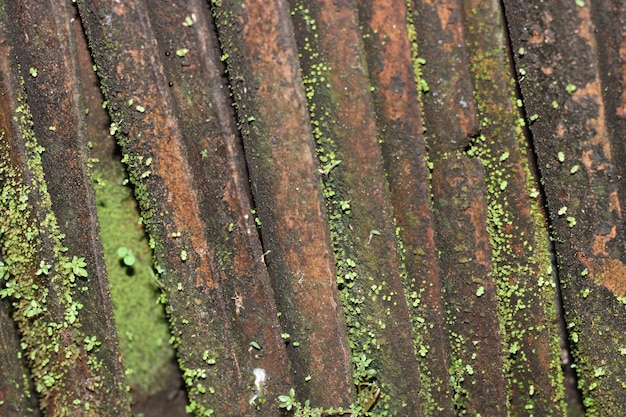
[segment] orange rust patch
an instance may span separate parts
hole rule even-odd
[[[592,136],[591,140],[586,143],[602,150],[604,159],[610,161],[612,157],[611,147],[606,130],[605,111],[604,103],[601,92],[601,84],[597,73],[596,79],[592,82],[577,90],[573,95],[573,100],[579,103],[584,103],[591,99],[598,107],[598,118],[588,118],[585,124],[587,130]]]
[[[592,175],[596,173],[596,170],[593,165],[593,149],[586,149],[588,150],[584,150],[582,156],[581,154],[581,158],[589,175]]]
[[[370,27],[376,33],[387,33],[388,41],[384,42],[384,56],[396,57],[392,61],[395,65],[390,65],[386,62],[378,77],[381,84],[381,91],[385,101],[385,107],[391,120],[399,120],[407,114],[408,108],[407,103],[415,103],[417,94],[413,76],[413,68],[407,64],[411,62],[410,46],[406,31],[399,29],[406,19],[406,9],[390,11],[387,7],[374,8]],[[405,85],[400,89],[391,88],[395,78],[402,80]]]
[[[597,49],[595,36],[593,36],[592,32],[595,28],[595,24],[594,26],[590,14],[590,7],[577,7],[577,10],[580,23],[575,33],[586,40],[589,46],[589,50],[595,50]]]
[[[616,211],[619,217],[622,218],[621,206],[619,200],[618,191],[614,191],[609,194],[609,210],[613,212],[614,211]]]
[[[608,252],[606,250],[606,245],[611,239],[615,238],[617,234],[616,232],[616,228],[615,224],[612,228],[610,233],[606,235],[596,235],[592,244],[593,250],[593,255],[599,255],[608,256]]]
[[[619,259],[608,259],[610,260],[602,259],[600,264],[595,266],[595,280],[598,284],[603,286],[619,297],[626,295],[626,267]]]
[[[626,91],[623,91],[621,99],[622,99],[622,103],[616,110],[616,115],[623,118],[626,118]],[[626,78],[625,76],[624,82],[626,83]]]
[[[544,38],[543,34],[537,31],[534,31],[532,36],[528,39],[528,42],[529,44],[540,45],[543,43]]]
[[[209,262],[211,255],[204,234],[198,202],[194,194],[189,190],[193,181],[184,153],[179,130],[172,116],[166,111],[162,113],[155,110],[145,117],[156,127],[150,136],[161,139],[154,141],[153,146],[159,159],[153,171],[161,178],[168,191],[167,202],[173,211],[176,231],[185,231],[191,242],[193,252],[189,253],[191,262],[196,265],[196,284],[207,289],[217,288]],[[168,108],[164,103],[161,108]]]
[[[436,6],[438,17],[442,28],[452,34],[453,36],[452,42],[447,42],[443,45],[445,52],[452,52],[459,45],[464,42],[463,28],[462,19],[453,19],[452,16],[461,13],[459,4],[455,1],[451,2],[441,1]]]
[[[469,212],[470,214],[472,223],[475,231],[476,241],[481,243],[477,247],[475,253],[475,259],[477,263],[488,269],[491,268],[491,251],[487,250],[488,246],[488,237],[486,233],[486,225],[484,220],[486,217],[486,210],[484,202],[481,198],[477,197],[471,200]]]

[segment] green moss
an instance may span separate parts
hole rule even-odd
[[[364,284],[356,283],[361,267],[356,264],[357,250],[352,246],[351,237],[358,232],[353,230],[351,224],[352,208],[350,199],[345,191],[350,185],[339,182],[342,177],[335,174],[343,159],[332,137],[332,127],[335,121],[331,111],[326,108],[326,98],[330,95],[329,84],[331,67],[321,58],[319,52],[317,26],[305,2],[298,2],[292,8],[292,16],[303,21],[308,33],[299,46],[300,58],[303,63],[303,81],[308,102],[313,134],[316,141],[316,151],[322,176],[322,188],[328,214],[331,242],[333,247],[337,272],[337,283],[348,329],[349,342],[352,353],[353,378],[357,391],[356,402],[350,407],[360,416],[385,416],[394,414],[390,409],[392,400],[378,380],[376,367],[372,359],[381,347],[376,335],[378,329],[370,326],[384,327],[384,322],[380,320],[374,325],[366,310],[368,304],[380,297],[388,301],[397,294],[390,294],[385,282],[378,282],[369,292],[364,290]],[[321,410],[297,403],[293,405],[304,415],[317,415]],[[325,413],[342,413],[336,410],[326,410]],[[283,400],[288,401],[289,396],[282,396]],[[289,404],[283,401],[283,409]]]
[[[547,337],[549,346],[550,380],[555,394],[552,399],[554,406],[537,404],[534,395],[526,394],[527,407],[540,406],[553,409],[563,409],[563,377],[560,370],[558,330],[554,324],[551,329],[545,322],[536,328],[531,324],[538,322],[537,317],[529,317],[531,306],[545,318],[555,317],[556,282],[552,274],[549,238],[545,226],[545,218],[536,198],[524,199],[529,203],[530,219],[521,218],[516,203],[510,196],[524,191],[531,197],[538,196],[536,180],[530,168],[526,153],[528,145],[523,129],[525,123],[518,114],[514,80],[510,77],[505,80],[500,79],[504,68],[508,68],[508,63],[502,49],[498,47],[488,51],[483,45],[472,45],[471,66],[476,88],[475,97],[479,112],[481,132],[465,153],[469,156],[479,158],[485,167],[488,211],[487,229],[492,250],[493,278],[496,285],[501,333],[503,340],[505,357],[504,366],[510,389],[522,393],[530,393],[533,389],[532,381],[527,378],[515,378],[531,372],[528,355],[537,352],[527,351],[529,334],[535,334],[540,338]],[[490,39],[495,38],[483,17],[470,31],[476,39]],[[527,236],[518,229],[520,222],[532,221],[527,229],[531,235]],[[517,185],[515,179],[519,178],[518,165],[522,167],[525,183]],[[520,185],[526,189],[517,189]]]
[[[441,389],[441,384],[445,383],[434,376],[428,362],[431,358],[428,354],[431,349],[423,336],[431,331],[427,327],[431,325],[423,318],[427,316],[425,309],[430,307],[421,302],[424,292],[430,283],[426,280],[408,276],[406,272],[405,248],[401,236],[401,230],[396,227],[396,238],[399,246],[398,251],[400,256],[405,295],[410,312],[410,316],[413,330],[413,343],[420,370],[420,398],[423,412],[425,416],[436,415],[440,407],[431,393]],[[418,102],[419,108],[423,109],[423,95],[429,91],[428,85],[422,74],[422,66],[426,64],[425,60],[419,56],[419,49],[417,33],[415,27],[413,5],[411,1],[407,0],[406,5],[407,9],[406,22],[407,32],[411,48],[411,55],[413,74],[418,91]],[[426,165],[429,169],[428,174],[428,181],[432,176],[432,169],[433,165],[430,161],[426,151],[424,155]],[[425,121],[424,116],[420,120]],[[425,126],[421,126],[425,132]]]
[[[96,180],[95,194],[105,258],[110,284],[116,324],[118,331],[122,355],[127,371],[127,381],[131,387],[152,393],[165,388],[166,377],[170,370],[168,365],[173,360],[174,352],[168,341],[170,335],[167,321],[162,305],[156,303],[159,291],[152,268],[152,254],[137,211],[137,205],[130,188],[121,184],[124,176],[122,165],[111,165],[107,170],[97,164],[91,173]],[[121,248],[131,249],[134,259],[130,266],[117,251]]]
[[[32,129],[32,118],[24,96],[20,94],[13,118],[17,138],[12,142],[15,149],[8,149],[8,141],[0,141],[0,206],[4,210],[0,220],[0,241],[3,259],[0,275],[2,282],[1,297],[11,299],[14,310],[13,318],[18,324],[22,337],[22,346],[30,366],[36,390],[44,410],[51,395],[56,397],[57,415],[75,415],[70,397],[76,393],[67,385],[70,372],[83,363],[88,367],[87,372],[97,376],[101,363],[93,354],[98,350],[95,338],[90,350],[85,349],[86,335],[80,330],[82,304],[75,300],[76,292],[88,290],[88,283],[86,265],[83,258],[76,255],[68,255],[63,243],[64,236],[58,228],[44,176],[41,155],[45,150],[38,143]],[[16,152],[25,158],[25,166],[16,156]],[[25,147],[19,149],[20,139]],[[93,415],[96,410],[83,415]],[[98,389],[99,384],[94,384],[94,390]]]

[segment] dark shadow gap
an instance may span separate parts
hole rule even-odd
[[[578,388],[578,375],[572,366],[573,362],[571,351],[572,345],[566,321],[562,294],[558,256],[553,242],[553,224],[547,203],[547,197],[543,183],[543,179],[538,166],[537,154],[532,131],[530,127],[534,121],[534,117],[529,117],[524,105],[517,109],[524,121],[523,131],[528,148],[527,155],[530,168],[540,193],[539,204],[545,218],[550,240],[548,250],[550,254],[554,281],[556,285],[556,317],[558,321],[560,333],[559,337],[561,352],[561,368],[564,376],[565,398],[568,416],[583,415],[584,409],[582,393]],[[513,48],[512,39],[506,14],[506,1],[500,0],[503,21],[505,25],[504,31],[506,39],[510,65],[510,72],[515,82],[516,98],[523,102],[523,96],[520,83],[524,81],[524,76],[517,67],[515,59],[515,52]]]

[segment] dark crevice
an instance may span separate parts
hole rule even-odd
[[[464,141],[466,144],[462,150],[462,154],[470,158],[478,156],[474,154],[474,150],[479,147],[482,140],[481,138],[482,134],[482,130],[478,130],[475,132],[468,136]]]
[[[249,201],[252,213],[246,213],[251,217],[245,220],[248,222],[252,221],[257,229],[257,234],[263,255],[262,259],[265,262],[264,256],[267,252],[266,245],[263,239],[263,232],[254,219],[258,213],[258,208],[254,193],[252,191],[252,182],[248,162],[249,153],[244,144],[241,128],[247,124],[246,115],[239,112],[238,106],[234,98],[237,93],[237,88],[241,88],[245,90],[245,86],[240,86],[244,81],[243,77],[233,74],[228,68],[224,61],[221,70],[220,78],[223,80],[223,85],[227,87],[230,92],[229,96],[225,100],[232,110],[231,114],[236,121],[235,138],[235,146],[242,160],[238,167],[242,174],[246,187],[246,191]],[[215,6],[211,4],[210,9],[211,28],[214,32],[217,43],[215,47],[218,56],[227,56],[228,54],[222,44],[222,38],[219,32],[215,14]]]
[[[550,239],[548,247],[556,290],[555,300],[556,308],[556,316],[559,326],[559,337],[561,352],[561,366],[564,378],[565,398],[568,408],[575,415],[582,413],[584,409],[582,392],[578,389],[578,376],[573,366],[572,351],[573,345],[571,341],[565,316],[561,284],[558,256],[554,244],[553,223],[550,215],[544,181],[538,166],[538,158],[531,126],[533,122],[523,105],[517,109],[524,121],[523,131],[528,148],[527,156],[529,163],[529,167],[533,175],[540,194],[538,202],[543,212]],[[516,98],[523,101],[523,96],[520,83],[523,82],[523,77],[518,79],[518,69],[516,64],[514,47],[512,41],[512,36],[506,14],[506,1],[501,1],[502,20],[505,25],[504,32],[506,39],[510,65],[510,71],[515,82]]]

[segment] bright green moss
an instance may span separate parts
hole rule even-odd
[[[137,211],[137,204],[133,197],[131,189],[122,185],[123,169],[121,164],[110,166],[106,171],[103,166],[96,165],[91,175],[96,179],[95,194],[102,239],[121,351],[127,371],[127,381],[130,386],[151,393],[164,389],[174,352],[168,341],[170,335],[167,321],[162,305],[156,303],[159,291],[152,268],[152,253]],[[133,261],[131,265],[127,265],[128,250],[132,251]],[[125,257],[118,253],[120,248],[126,248]]]
[[[358,269],[349,238],[352,234],[350,230],[351,201],[342,194],[342,188],[335,175],[335,171],[342,161],[339,151],[327,128],[334,123],[334,117],[326,108],[323,96],[328,94],[330,67],[320,57],[316,44],[318,36],[315,21],[310,15],[305,3],[299,3],[292,11],[292,15],[303,20],[308,30],[308,34],[300,48],[300,57],[303,62],[303,81],[308,102],[314,137],[316,141],[316,151],[322,176],[322,187],[328,212],[330,231],[337,269],[337,282],[347,324],[350,347],[352,351],[353,373],[354,382],[357,389],[357,398],[352,407],[360,415],[383,416],[389,415],[390,398],[385,392],[384,387],[378,387],[376,379],[377,372],[373,366],[371,355],[380,347],[374,333],[362,319],[365,297],[383,296],[382,287],[370,294],[361,293],[355,289]],[[286,401],[290,398],[284,395]]]
[[[501,49],[486,51],[478,47],[472,58],[471,68],[475,78],[476,89],[475,96],[481,120],[482,133],[471,145],[466,155],[480,159],[485,168],[488,212],[487,230],[492,251],[493,275],[497,290],[500,324],[505,353],[509,353],[504,362],[504,370],[508,377],[509,389],[515,388],[518,392],[530,392],[533,386],[530,380],[520,380],[510,376],[528,374],[527,339],[529,333],[549,335],[550,380],[556,396],[551,399],[559,409],[563,407],[563,377],[560,371],[558,329],[535,329],[527,325],[535,320],[529,316],[529,306],[539,307],[544,317],[554,317],[556,310],[554,277],[547,273],[551,268],[548,233],[545,229],[545,219],[537,198],[528,199],[532,234],[522,243],[523,253],[519,250],[521,241],[517,226],[520,221],[511,206],[509,187],[513,184],[516,177],[510,156],[516,154],[515,163],[521,164],[525,181],[524,187],[530,197],[538,197],[537,185],[526,156],[527,140],[523,132],[524,121],[517,113],[517,101],[513,78],[509,80],[509,96],[508,103],[499,97],[482,92],[502,90],[491,74],[497,74],[505,66]],[[500,141],[512,136],[512,148],[498,155],[491,149],[500,147]],[[527,407],[535,407],[535,397],[528,395]],[[535,282],[527,277],[537,277]]]
[[[57,407],[69,409],[61,410],[59,415],[71,414],[71,400],[66,396],[73,395],[72,390],[63,388],[71,371],[77,367],[78,362],[85,363],[93,375],[97,375],[101,362],[92,354],[98,351],[95,339],[89,351],[84,344],[87,337],[80,329],[82,304],[75,299],[76,292],[88,290],[88,275],[83,257],[68,254],[63,244],[64,235],[59,231],[44,177],[41,155],[45,150],[38,143],[32,129],[32,118],[24,97],[20,96],[18,100],[19,105],[13,116],[17,132],[24,144],[23,152],[25,166],[15,163],[6,141],[0,141],[0,206],[4,212],[0,219],[0,241],[3,257],[0,296],[11,299],[14,310],[13,318],[18,324],[22,338],[22,347],[30,366],[36,390],[44,407],[49,396],[56,395]]]

